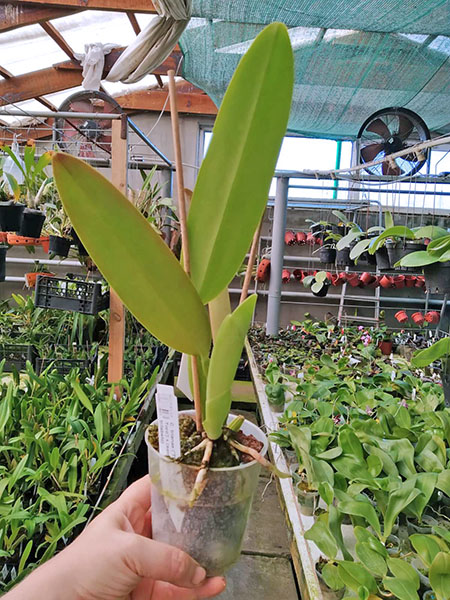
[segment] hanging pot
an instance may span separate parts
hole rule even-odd
[[[315,224],[310,226],[311,233],[315,234],[315,235],[324,230],[324,226],[320,224]]]
[[[339,278],[339,282],[342,284],[346,282],[347,280],[347,273],[345,272],[340,272],[338,276]]]
[[[423,276],[416,276],[415,287],[420,288],[425,288],[426,286],[425,277]]]
[[[397,270],[413,271],[417,271],[417,268],[413,267],[406,268],[404,267],[394,267],[395,264],[405,256],[413,252],[426,250],[425,244],[410,240],[402,241],[396,243],[389,240],[386,240],[386,246],[387,250],[391,267]]]
[[[17,203],[11,200],[6,202],[0,202],[0,230],[8,232],[18,232],[20,228],[22,220],[22,216],[23,212],[26,207],[23,203]]]
[[[364,285],[362,286],[367,286],[375,281],[376,278],[372,273],[368,272],[364,272],[359,276],[360,282]]]
[[[327,295],[330,283],[325,282],[322,287],[318,292],[312,292],[312,294],[316,297],[324,297]]]
[[[53,277],[56,275],[54,273],[44,272],[31,272],[29,273],[25,273],[24,278],[25,276],[25,282],[27,287],[30,288],[35,288],[37,279],[38,276]]]
[[[426,313],[424,317],[425,321],[431,324],[438,324],[440,320],[440,313],[436,311],[430,311]]]
[[[297,269],[293,270],[292,274],[295,279],[296,280],[300,282],[302,281],[305,276],[304,271],[300,269]]]
[[[358,287],[360,282],[359,279],[359,274],[357,273],[347,273],[347,275],[346,279],[348,284],[352,287]]]
[[[256,277],[257,281],[261,282],[263,283],[268,281],[270,274],[270,260],[265,258],[260,261],[257,271],[257,275]]]
[[[283,269],[282,272],[282,283],[289,283],[291,278],[291,274],[289,270],[287,269]]]
[[[380,248],[375,252],[375,259],[377,267],[380,271],[386,270],[390,270],[391,266],[387,250],[385,246],[384,246]]]
[[[71,244],[71,240],[68,238],[58,236],[50,235],[49,238],[49,252],[65,259],[68,256]]]
[[[386,289],[388,289],[392,287],[393,281],[392,277],[385,275],[383,275],[380,279],[379,284],[380,282],[380,286]]]
[[[6,269],[6,253],[8,249],[8,246],[1,246],[0,244],[0,282],[4,282],[5,281]]]
[[[326,264],[334,263],[336,259],[336,255],[337,253],[335,248],[332,248],[325,246],[320,249],[319,255],[321,263],[328,263]]]
[[[45,219],[45,214],[41,211],[29,208],[25,208],[23,212],[21,226],[20,225],[19,235],[24,237],[35,238],[39,238],[41,234],[42,229]]]
[[[189,500],[199,468],[170,460],[155,450],[145,435],[148,450],[149,470],[152,488],[152,537],[156,540],[176,547],[186,552],[205,568],[208,576],[221,575],[239,558],[242,543],[253,498],[258,482],[261,467],[259,463],[254,461],[229,468],[212,468],[208,470],[207,482],[203,492],[191,508]],[[263,444],[261,455],[267,452],[267,438],[257,426],[245,420],[241,428],[245,435],[252,435]],[[183,411],[184,414],[194,415],[194,411]],[[228,421],[234,419],[230,414]]]
[[[337,251],[336,259],[336,263],[337,265],[346,266],[354,266],[354,261],[350,259],[350,248],[345,248]]]
[[[368,286],[369,288],[374,289],[380,286],[380,276],[375,276],[373,283],[372,281]]]
[[[296,236],[294,232],[290,231],[286,231],[284,236],[285,244],[290,246],[295,244],[296,242]]]
[[[421,326],[422,326],[424,322],[424,315],[420,312],[416,312],[411,315],[412,322],[413,321],[416,325]]]
[[[393,276],[393,286],[397,289],[401,289],[405,287],[405,276],[403,275],[396,275],[398,276]]]
[[[296,235],[296,243],[299,245],[304,245],[307,241],[307,234],[304,232],[297,232]]]
[[[425,266],[423,270],[425,278],[426,287],[429,292],[435,294],[446,294],[450,293],[450,261],[446,261]]]
[[[408,321],[408,317],[407,313],[403,310],[399,310],[394,316],[396,320],[400,323],[405,323]]]
[[[411,288],[415,286],[416,278],[416,276],[412,275],[406,275],[405,278],[405,285],[406,287]]]
[[[83,257],[88,256],[88,253],[86,249],[79,238],[74,228],[72,226],[70,233],[71,236],[73,241],[73,244],[77,246],[79,254],[79,255]]]
[[[389,356],[392,352],[393,344],[393,342],[389,340],[385,340],[380,342],[379,342],[378,346],[381,351],[382,354],[385,355]]]
[[[337,286],[341,284],[340,276],[336,273],[331,275],[331,283],[333,286]]]

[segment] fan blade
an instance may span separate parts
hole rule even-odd
[[[402,141],[408,138],[414,128],[414,123],[407,117],[403,115],[398,115],[399,124],[398,135]]]
[[[411,152],[411,153],[404,155],[401,158],[404,160],[411,162],[418,162],[419,160],[417,155],[415,152]],[[405,150],[411,147],[412,146],[409,146],[403,145],[403,149]]]
[[[389,163],[385,160],[382,164],[382,174],[385,175],[394,176],[398,176],[404,173],[404,171],[399,167],[397,165],[394,167]]]
[[[391,133],[386,125],[381,119],[377,118],[371,123],[369,125],[366,129],[368,131],[376,134],[384,138],[385,140],[391,138]]]
[[[360,153],[362,160],[366,163],[371,162],[378,154],[384,150],[384,144],[379,144],[375,143],[364,146],[362,149],[361,147]]]

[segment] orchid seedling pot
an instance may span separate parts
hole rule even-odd
[[[380,341],[378,346],[381,351],[382,354],[385,355],[389,356],[392,352],[393,344],[393,342],[389,340]]]
[[[399,310],[394,316],[396,320],[400,323],[405,323],[408,321],[408,317],[407,313],[403,310]]]
[[[285,283],[289,283],[291,278],[291,274],[289,270],[287,269],[283,269],[282,272],[282,282]]]
[[[386,289],[387,289],[391,288],[393,284],[393,280],[392,277],[385,275],[383,275],[380,279],[380,286]]]
[[[411,315],[411,318],[416,325],[421,326],[422,326],[425,320],[424,315],[420,312],[416,312]]]
[[[285,242],[285,244],[290,246],[295,244],[296,242],[296,237],[295,233],[291,231],[287,231],[286,233],[285,231],[285,238],[284,236]]]
[[[424,317],[425,321],[431,324],[438,324],[440,320],[440,313],[437,311],[430,311],[426,313]]]
[[[306,244],[307,240],[307,234],[304,232],[297,232],[296,235],[296,242],[298,245],[302,245]]]
[[[152,509],[152,536],[156,541],[163,542],[176,547],[186,552],[205,568],[208,576],[221,575],[238,560],[255,490],[257,486],[261,465],[255,461],[232,467],[208,469],[206,488],[191,508],[189,501],[199,467],[183,464],[162,455],[149,443],[146,434],[151,485]],[[257,426],[245,419],[241,429],[245,435],[252,435],[263,444],[261,455],[266,453],[268,445],[267,438]],[[191,410],[180,413],[194,416],[195,412]],[[228,423],[235,417],[229,414]]]
[[[269,259],[262,259],[259,264],[257,271],[257,281],[261,282],[263,283],[268,281],[270,273],[270,264],[271,264]]]
[[[360,276],[360,282],[365,286],[370,284],[374,282],[376,278],[375,277],[372,273],[368,272],[363,272]]]

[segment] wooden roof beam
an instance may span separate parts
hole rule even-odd
[[[150,0],[9,0],[9,4],[34,7],[38,6],[52,9],[59,8],[78,10],[100,10],[126,12],[138,12],[154,14],[157,12],[153,4]]]
[[[127,11],[127,16],[136,35],[140,35],[141,30],[140,26],[135,15],[133,12]]]
[[[66,61],[49,68],[6,79],[0,82],[0,106],[4,106],[10,103],[16,103],[39,96],[46,95],[81,85],[82,79],[81,65],[70,61]],[[174,50],[170,56],[152,72],[158,75],[166,75],[169,69],[177,69],[182,53],[178,50]],[[105,57],[105,64],[104,77],[107,74],[124,49],[113,49],[110,54]]]
[[[34,98],[48,109],[55,111],[57,110],[55,106],[47,100],[44,98],[38,97]],[[1,66],[0,67],[0,76],[1,76],[6,79],[10,79],[14,77],[11,72]]]
[[[8,31],[17,28],[33,24],[40,23],[53,19],[70,15],[79,12],[80,8],[75,9],[60,7],[53,8],[37,4],[31,4],[20,2],[3,2],[0,6],[0,32]]]
[[[44,30],[51,38],[72,61],[76,61],[77,60],[72,49],[57,29],[50,23],[49,22],[40,23],[40,25]]]
[[[165,106],[165,112],[170,112],[170,104],[166,103],[168,94],[168,90],[151,89],[133,92],[129,94],[114,98],[124,110],[137,112],[144,111],[156,111],[160,112]],[[193,88],[192,91],[187,92],[177,89],[177,99],[178,109],[180,113],[208,115],[217,115],[217,108],[209,96],[197,88]]]

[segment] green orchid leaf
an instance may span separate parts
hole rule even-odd
[[[415,568],[410,564],[406,561],[400,558],[396,558],[388,557],[387,562],[389,569],[395,577],[401,580],[410,581],[415,590],[419,589],[420,584],[420,580],[419,575]]]
[[[311,291],[314,293],[319,293],[322,289],[324,284],[321,282],[315,281],[311,286]]]
[[[53,157],[53,165],[55,181],[65,209],[79,237],[104,276],[134,316],[156,337],[169,346],[187,354],[205,355],[209,353],[211,337],[207,314],[193,285],[172,253],[159,235],[120,191],[90,166],[69,155],[58,153]]]
[[[438,536],[444,540],[449,546],[450,548],[450,531],[449,531],[443,527],[439,526],[433,526],[432,530],[434,535]]]
[[[412,365],[419,368],[422,367],[427,366],[436,361],[450,354],[450,337],[446,337],[441,339],[435,343],[431,346],[425,349],[415,353],[411,361]]]
[[[363,565],[372,573],[377,577],[385,577],[387,573],[387,569],[386,560],[377,551],[373,550],[369,544],[364,542],[357,542],[355,546],[355,551],[357,556]]]
[[[333,469],[330,464],[325,461],[316,458],[312,456],[310,458],[312,469],[312,481],[316,490],[321,482],[328,482],[332,487],[334,484],[334,473]]]
[[[416,239],[421,239],[428,238],[432,240],[438,239],[448,235],[448,231],[445,229],[437,226],[431,225],[427,225],[429,226],[425,226],[413,229]]]
[[[438,262],[439,259],[426,251],[416,251],[408,254],[395,264],[395,266],[410,267],[419,267],[424,266]]]
[[[384,215],[385,217],[385,229],[390,229],[394,227],[394,223],[393,219],[392,214],[390,211],[386,211]]]
[[[334,497],[334,493],[332,485],[331,486],[329,482],[326,481],[322,481],[324,482],[319,483],[318,488],[319,493],[321,497],[328,506],[332,504]]]
[[[415,476],[416,482],[415,487],[421,492],[404,510],[405,514],[411,515],[420,521],[423,511],[428,504],[436,486],[438,475],[435,473],[420,473]]]
[[[309,275],[311,276],[306,276],[302,281],[304,287],[308,288],[311,287],[311,286],[315,280],[314,276],[313,276]]]
[[[369,251],[372,254],[382,246],[387,238],[391,238],[408,239],[412,240],[415,239],[414,232],[407,227],[403,226],[394,226],[388,228],[375,239],[374,243],[370,246]]]
[[[256,294],[248,297],[232,314],[225,317],[218,331],[210,361],[207,380],[205,415],[203,422],[204,429],[210,439],[217,439],[221,434],[231,406],[231,389],[239,362],[247,333],[253,314],[257,298]]]
[[[372,239],[363,239],[356,243],[354,247],[351,249],[350,253],[350,257],[353,261],[354,260],[359,258],[363,252],[366,252],[371,243]]]
[[[391,577],[385,577],[383,580],[383,584],[386,589],[394,594],[394,597],[400,600],[419,600],[419,596],[416,590],[410,581]]]
[[[431,565],[435,557],[441,550],[439,545],[430,535],[413,534],[409,536],[410,542],[418,554],[425,565],[429,568]]]
[[[434,254],[440,255],[450,249],[450,234],[447,233],[447,235],[438,238],[430,242],[427,247],[427,252]]]
[[[437,597],[437,600],[449,600],[450,588],[450,553],[439,552],[434,559],[428,574],[431,586]]]
[[[348,551],[346,543],[343,538],[341,524],[342,526],[342,515],[333,503],[328,508],[328,526],[345,560],[353,560],[353,558],[349,551]]]
[[[356,538],[358,542],[363,543],[369,546],[372,550],[376,552],[383,557],[386,558],[388,557],[388,553],[384,545],[369,531],[363,527],[357,525],[354,529],[354,533]]]
[[[338,547],[334,538],[326,523],[321,520],[317,520],[311,528],[305,532],[305,537],[306,539],[314,542],[322,553],[327,557],[333,559],[336,557],[338,551]]]
[[[349,247],[351,243],[360,238],[363,234],[360,229],[354,228],[339,240],[336,245],[336,249],[339,251]]]
[[[375,594],[377,590],[377,585],[375,579],[363,565],[349,561],[339,561],[338,570],[339,575],[346,586],[358,594],[359,587],[363,586],[367,588],[369,592]]]
[[[337,565],[328,563],[323,566],[321,574],[324,581],[327,586],[331,589],[335,591],[342,589],[344,587],[344,583],[340,577]]]
[[[440,490],[450,498],[450,469],[447,469],[442,471],[438,474],[436,483],[436,487]]]
[[[363,518],[370,524],[377,535],[381,537],[381,532],[379,520],[375,510],[368,500],[364,501],[353,499],[355,500],[341,500],[338,507],[342,513]]]
[[[250,245],[253,235],[266,207],[269,189],[275,168],[280,146],[286,130],[290,110],[293,86],[293,54],[286,27],[279,23],[273,23],[262,31],[242,58],[228,87],[215,122],[212,138],[205,158],[200,169],[193,193],[188,220],[192,280],[205,304],[216,297],[223,288],[227,287],[239,268]]]
[[[439,262],[445,262],[450,261],[450,250],[447,250],[441,254],[439,258]]]
[[[340,431],[338,441],[339,441],[339,445],[342,449],[344,454],[352,456],[355,461],[359,463],[364,463],[364,454],[362,445],[355,433],[349,428],[345,428]]]
[[[415,484],[415,479],[410,479],[402,483],[400,487],[391,493],[389,497],[384,517],[384,523],[383,540],[387,539],[391,533],[395,522],[399,514],[421,493],[420,490],[414,488]]]

